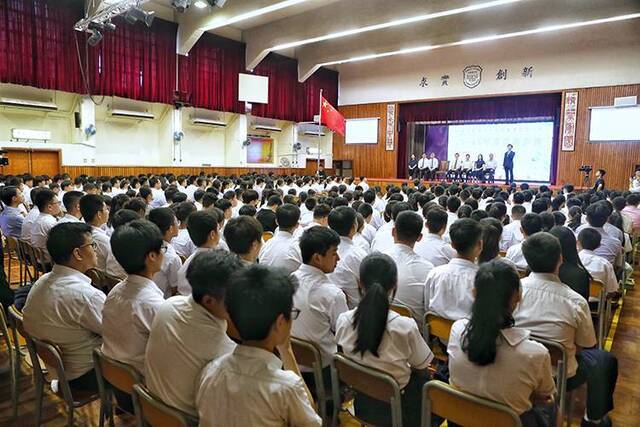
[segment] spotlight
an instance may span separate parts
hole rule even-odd
[[[117,26],[110,21],[108,21],[104,23],[104,28],[111,31],[115,31],[116,27]]]
[[[97,29],[93,29],[95,30],[92,30],[92,35],[87,39],[87,43],[91,46],[95,46],[101,41],[103,37],[101,33]]]
[[[127,22],[131,24],[135,24],[138,20],[143,22],[148,26],[146,27],[151,27],[154,17],[155,11],[145,11],[141,9],[137,8],[131,8],[124,16]]]
[[[191,3],[191,0],[172,0],[172,5],[178,12],[183,13],[184,13],[186,9],[188,9]]]

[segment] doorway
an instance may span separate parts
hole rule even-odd
[[[6,149],[5,158],[9,159],[9,166],[0,167],[0,171],[5,175],[18,175],[28,173],[32,175],[47,175],[51,177],[60,173],[61,162],[59,150],[45,150],[21,149],[13,149]]]

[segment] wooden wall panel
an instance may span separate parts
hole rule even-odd
[[[316,162],[307,162],[307,166],[305,169],[291,168],[238,168],[216,167],[188,167],[170,166],[166,167],[154,166],[62,166],[61,173],[68,173],[71,177],[75,177],[84,174],[91,176],[127,176],[143,174],[162,174],[171,173],[175,175],[198,175],[201,171],[207,174],[214,173],[227,176],[234,174],[238,175],[252,172],[256,172],[264,174],[271,172],[275,174],[283,174],[312,175],[316,174]]]
[[[386,113],[387,103],[376,103],[346,106],[340,106],[338,109],[346,119],[355,118],[369,118],[376,117],[380,118],[377,144],[346,145],[342,136],[334,133],[333,148],[333,160],[353,160],[353,176],[363,176],[379,178],[397,178],[397,150],[398,140],[396,126],[393,151],[386,151]],[[396,103],[396,117],[398,108]]]
[[[582,177],[577,169],[583,164],[593,165],[594,169],[604,168],[607,172],[605,179],[607,187],[613,189],[628,189],[628,180],[634,170],[635,165],[640,163],[640,143],[627,142],[615,143],[588,143],[589,127],[589,107],[600,106],[612,106],[615,97],[638,95],[640,99],[640,84],[630,85],[575,89],[578,93],[578,104],[575,152],[565,152],[559,151],[558,164],[557,185],[571,183],[575,185],[581,185]],[[592,185],[595,180],[592,175]]]

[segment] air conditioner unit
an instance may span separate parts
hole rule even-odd
[[[228,124],[223,121],[204,118],[191,118],[190,123],[196,125],[202,125],[216,127],[226,127],[227,125]]]
[[[283,130],[282,129],[276,126],[263,125],[257,124],[259,125],[254,125],[253,128],[257,130],[262,130],[272,132],[280,132]]]
[[[115,109],[111,109],[110,114],[113,117],[118,117],[136,119],[142,119],[151,120],[155,118],[154,114],[146,112],[121,109],[117,109],[113,108]]]
[[[12,138],[16,140],[34,140],[49,141],[52,139],[52,135],[51,131],[36,130],[22,129],[13,128],[11,130]]]
[[[304,132],[304,135],[311,136],[325,136],[326,134],[324,132],[314,131],[309,130]]]
[[[45,102],[39,101],[14,98],[0,97],[0,104],[10,106],[17,107],[32,108],[50,110],[58,110],[58,106],[52,102]]]

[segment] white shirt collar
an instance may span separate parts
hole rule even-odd
[[[508,344],[513,347],[517,345],[523,341],[529,338],[530,334],[530,331],[522,328],[513,327],[511,328],[506,328],[501,330],[501,334],[505,339]]]
[[[455,265],[467,268],[478,269],[478,265],[468,260],[456,257],[452,258],[449,262],[449,264],[454,265]]]
[[[562,283],[559,277],[556,275],[552,273],[539,273],[531,272],[528,278],[540,281],[549,281],[558,283]]]
[[[73,268],[69,267],[59,264],[54,264],[52,271],[54,273],[61,276],[72,276],[90,285],[91,285],[91,279],[80,271]]]
[[[266,365],[268,369],[273,370],[278,370],[282,368],[282,362],[275,354],[271,353],[266,350],[256,347],[244,345],[239,345],[235,348],[234,353],[241,356],[254,359],[258,359]]]
[[[301,264],[299,268],[299,269],[301,273],[309,275],[326,277],[325,273],[321,270],[316,267],[313,266],[308,264]]]

